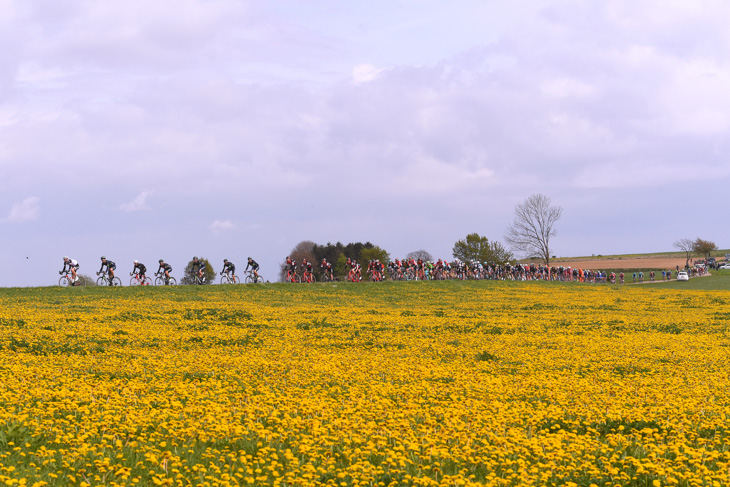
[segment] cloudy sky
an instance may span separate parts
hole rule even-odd
[[[158,258],[165,257],[178,273],[193,255],[206,255],[217,269],[224,257],[241,265],[250,254],[262,264],[262,274],[273,279],[277,265],[298,241],[371,241],[398,257],[423,247],[437,257],[451,257],[453,242],[474,231],[501,242],[516,205],[539,191],[564,209],[553,251],[560,256],[671,250],[675,239],[702,237],[730,248],[726,194],[730,188],[730,5],[724,1],[560,1],[416,0],[352,2],[329,0],[172,0],[109,2],[86,0],[0,0],[0,187],[0,258],[4,264],[0,286],[53,284],[66,254],[80,261],[84,274],[97,271],[101,254],[115,260],[125,276],[137,258],[155,270]]]

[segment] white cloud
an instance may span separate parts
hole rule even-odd
[[[3,221],[17,223],[37,220],[40,215],[40,199],[37,197],[28,197],[19,203],[13,204],[7,216]]]
[[[353,82],[357,84],[369,82],[375,80],[383,70],[369,64],[362,64],[354,67],[352,71],[352,76]]]
[[[142,191],[136,198],[129,202],[121,205],[120,208],[123,211],[127,212],[147,210],[151,208],[147,204],[147,197],[152,194],[152,191]]]
[[[229,220],[221,221],[216,219],[209,227],[216,235],[229,230],[235,228],[235,225]]]

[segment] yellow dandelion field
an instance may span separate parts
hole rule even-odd
[[[169,485],[386,486],[391,485],[730,486],[730,293],[563,285],[555,283],[418,282],[352,285],[294,286],[283,285],[100,289],[29,289],[0,291],[0,481],[8,485]]]

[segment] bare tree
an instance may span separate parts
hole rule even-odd
[[[516,206],[515,211],[515,218],[513,222],[508,228],[505,237],[506,242],[517,252],[523,253],[530,257],[541,258],[549,267],[550,255],[550,238],[557,234],[554,225],[560,218],[562,214],[562,207],[550,206],[551,199],[541,194],[533,194],[525,202]]]
[[[433,261],[433,257],[430,253],[423,249],[413,251],[407,254],[407,259],[414,258],[412,259],[418,260],[419,258],[423,260],[424,262]]]
[[[695,250],[695,241],[689,239],[683,238],[673,243],[673,246],[684,253],[686,257],[686,262],[685,267],[688,267],[690,258]]]

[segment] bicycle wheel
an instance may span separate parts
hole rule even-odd
[[[223,275],[220,280],[220,284],[229,284],[230,282],[230,280],[227,275]]]
[[[157,286],[164,285],[164,280],[163,278],[158,276],[153,283]]]
[[[135,277],[132,277],[130,280],[130,286],[136,286],[140,284],[141,284],[139,280]]]
[[[148,286],[152,286],[152,281],[150,277],[145,277],[144,281],[144,285]]]
[[[59,286],[64,287],[68,287],[70,283],[70,281],[67,276],[62,276],[59,280]]]
[[[122,285],[121,279],[118,277],[114,277],[112,281],[112,285],[115,286],[121,287]]]
[[[173,286],[177,284],[176,279],[174,277],[170,277],[168,282],[167,285]]]
[[[240,277],[238,276],[234,276],[232,279],[232,283],[235,284],[240,284]]]
[[[292,282],[296,283],[300,283],[302,282],[301,277],[297,274],[295,274],[292,279]]]
[[[97,278],[96,283],[97,286],[103,286],[107,284],[106,278],[103,276],[101,276]]]
[[[85,279],[81,276],[77,276],[77,280],[76,285],[79,286],[86,286],[86,282]]]

